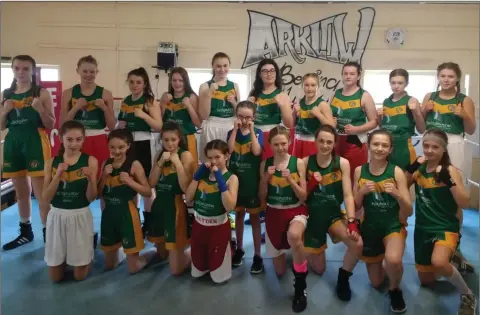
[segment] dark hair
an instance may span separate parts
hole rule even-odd
[[[229,65],[231,62],[230,58],[226,53],[222,52],[217,52],[212,58],[211,64],[213,68],[214,63],[217,59],[225,58],[228,59]],[[215,76],[215,72],[214,69],[212,69],[212,80],[213,80]]]
[[[37,85],[36,68],[36,63],[34,59],[30,56],[28,55],[16,55],[12,60],[11,66],[13,69],[13,67],[15,60],[23,61],[27,61],[31,63],[32,65],[31,89],[33,92],[33,98],[38,97],[40,96],[40,92],[42,88],[41,86]],[[6,89],[4,93],[3,98],[2,105],[5,100],[6,100],[10,98],[15,92],[16,88],[17,80],[14,78],[11,84],[10,88]]]
[[[437,136],[441,138],[448,144],[448,137],[446,133],[442,130],[438,128],[430,128],[424,133],[424,137],[429,134],[432,134]],[[441,165],[443,170],[444,169],[448,169],[451,164],[451,162],[448,151],[446,148],[445,151],[442,156],[439,162],[439,165]],[[437,182],[441,182],[439,175],[436,171],[434,177],[435,181]]]
[[[460,81],[462,76],[462,72],[458,64],[456,63],[450,62],[446,62],[441,64],[437,67],[437,76],[440,74],[441,70],[447,69],[450,70],[454,71],[457,77],[456,84],[456,101],[455,105],[459,104],[460,98],[460,92],[461,88]],[[433,100],[435,101],[438,96],[439,98],[439,93],[436,93],[435,97]],[[435,92],[439,92],[440,84],[437,85],[437,91]]]
[[[389,75],[389,82],[393,77],[400,76],[404,77],[406,85],[407,84],[409,83],[409,75],[408,71],[404,69],[399,68],[391,71]],[[412,114],[411,111],[407,105],[407,111],[409,116],[413,115]],[[389,97],[390,100],[393,101],[393,92]],[[412,118],[413,120],[413,116],[409,118]]]
[[[349,61],[345,63],[342,68],[342,74],[343,76],[343,72],[346,67],[354,67],[357,69],[357,73],[359,77],[360,77],[362,72],[362,68],[360,64],[361,63],[359,63],[355,61]],[[357,86],[360,87],[360,78],[357,81]]]
[[[272,59],[265,59],[261,60],[257,67],[256,72],[255,79],[253,84],[253,88],[249,95],[250,96],[254,96],[252,97],[258,98],[263,89],[264,85],[263,81],[261,77],[261,70],[263,66],[270,64],[274,67],[276,72],[275,85],[278,89],[282,90],[282,80],[280,70],[276,62]]]
[[[127,80],[132,75],[141,77],[143,79],[145,87],[144,86],[143,96],[146,100],[146,104],[152,105],[155,99],[155,96],[152,90],[148,74],[145,68],[141,67],[140,68],[134,69],[129,72],[127,76]]]
[[[238,103],[236,107],[236,113],[238,113],[238,110],[241,108],[247,108],[251,110],[252,110],[254,116],[256,113],[256,107],[254,103],[250,101],[242,101]]]
[[[77,121],[73,120],[68,120],[70,121],[65,121],[62,125],[59,131],[59,134],[60,138],[64,138],[63,137],[68,131],[73,130],[80,130],[84,137],[85,135],[85,128],[83,124]],[[58,156],[60,156],[64,154],[65,153],[65,149],[62,141],[60,144],[60,148],[58,152]]]
[[[207,156],[207,152],[211,150],[218,150],[223,154],[225,155],[229,153],[229,151],[228,144],[224,141],[219,139],[215,139],[207,143],[204,149],[204,153],[206,157]]]
[[[77,63],[77,68],[78,68],[84,63],[89,63],[95,65],[97,67],[98,67],[98,63],[96,59],[91,55],[89,55],[80,58]]]
[[[184,90],[186,94],[188,94],[192,95],[192,94],[196,95],[191,86],[188,73],[183,67],[175,67],[173,68],[172,68],[169,74],[168,87],[168,93],[170,93],[173,98],[174,94],[174,91],[172,83],[173,74],[177,73],[182,77],[184,86]]]
[[[179,138],[179,142],[178,147],[187,150],[186,140],[184,135],[179,124],[175,122],[171,121],[166,121],[163,125],[161,130],[160,133],[160,139],[162,138],[164,133],[167,132],[176,132]],[[158,156],[157,162],[161,158],[164,151],[163,146],[162,147],[162,148]]]
[[[322,125],[316,130],[315,135],[315,140],[317,139],[321,131],[326,132],[332,134],[334,137],[334,144],[336,144],[338,139],[338,134],[336,130],[333,126],[327,124],[323,125]],[[340,165],[336,163],[336,155],[335,148],[332,149],[331,155],[333,163],[333,171],[336,171],[340,169]]]
[[[390,148],[393,148],[394,145],[393,138],[392,134],[387,130],[382,128],[375,130],[368,135],[368,145],[370,145],[372,140],[374,136],[379,135],[384,135],[388,137],[389,139],[390,144]],[[390,154],[387,157],[387,161],[389,160]]]
[[[109,133],[108,138],[108,142],[112,140],[113,139],[120,139],[124,141],[130,146],[126,153],[126,159],[122,166],[120,167],[120,171],[130,173],[132,165],[136,158],[135,156],[134,141],[132,133],[127,129],[114,129]]]
[[[270,144],[272,140],[275,136],[279,135],[283,135],[287,137],[288,141],[290,141],[290,132],[286,127],[279,125],[270,130],[269,133],[268,137],[268,141]]]

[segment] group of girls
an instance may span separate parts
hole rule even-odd
[[[44,128],[52,128],[55,121],[51,99],[47,91],[36,85],[34,73],[35,62],[30,56],[16,56],[11,63],[15,78],[11,88],[3,92],[1,117],[2,129],[10,128],[5,141],[3,176],[12,178],[16,189],[21,221],[20,236],[3,247],[9,250],[34,240],[30,219],[29,176],[39,203],[46,242],[45,257],[52,280],[61,281],[66,265],[73,266],[75,279],[84,279],[91,268],[96,241],[89,204],[100,196],[102,213],[100,235],[107,269],[115,268],[126,257],[129,272],[135,273],[144,268],[153,256],[168,257],[172,274],[179,275],[190,267],[192,276],[200,277],[208,273],[215,282],[222,283],[231,278],[232,266],[240,266],[244,254],[242,240],[243,226],[237,225],[238,248],[232,248],[228,212],[235,210],[243,222],[244,212],[250,213],[255,251],[251,273],[261,273],[264,268],[260,252],[261,234],[259,213],[265,210],[266,248],[278,276],[283,275],[287,268],[285,253],[290,248],[293,258],[294,289],[293,311],[300,312],[307,307],[306,280],[309,265],[315,273],[322,274],[326,267],[325,251],[328,233],[334,242],[343,242],[348,248],[338,272],[336,294],[343,302],[351,299],[349,280],[359,259],[365,260],[371,284],[375,287],[382,286],[387,273],[391,308],[394,313],[405,312],[406,306],[400,286],[407,220],[413,210],[408,186],[416,184],[415,260],[421,284],[429,285],[442,275],[462,293],[459,314],[474,314],[476,299],[451,261],[459,246],[463,207],[469,202],[459,170],[463,164],[459,139],[464,132],[473,133],[476,127],[472,100],[460,92],[461,69],[452,62],[438,66],[439,90],[426,96],[422,105],[405,92],[409,74],[400,68],[391,72],[390,79],[393,94],[385,100],[381,111],[377,111],[371,95],[359,86],[361,66],[349,61],[342,68],[343,88],[338,90],[329,104],[318,96],[319,78],[313,73],[303,77],[304,98],[294,104],[283,91],[279,68],[273,59],[264,59],[258,64],[253,87],[248,100],[240,101],[238,86],[227,79],[230,61],[226,54],[218,53],[212,58],[213,78],[200,87],[199,96],[191,88],[187,72],[179,67],[171,70],[167,91],[156,102],[145,68],[133,69],[127,77],[131,94],[123,100],[119,116],[114,119],[112,93],[95,84],[98,62],[91,56],[81,58],[76,66],[82,82],[64,92],[60,119],[61,151],[52,160]],[[416,159],[411,141],[415,128],[422,133],[426,130],[422,144],[426,156]],[[150,144],[153,130],[161,133],[162,149],[153,157]],[[144,197],[144,224],[142,228],[138,207],[138,196]],[[145,246],[145,236],[156,248],[139,255]],[[201,126],[200,149],[196,147],[195,132]],[[188,215],[187,204],[193,205],[194,217]]]

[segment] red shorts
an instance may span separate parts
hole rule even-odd
[[[191,243],[192,273],[192,277],[200,277],[209,272],[213,281],[220,283],[231,278],[231,260],[232,252],[230,244],[231,240],[231,229],[229,219],[219,225],[202,225],[197,218],[193,222],[192,226]]]
[[[100,135],[92,136],[87,136],[84,142],[83,146],[82,151],[87,154],[95,157],[98,161],[98,176],[100,175],[102,166],[104,162],[110,157],[110,152],[109,152],[107,136],[105,133]]]
[[[265,160],[273,156],[273,152],[270,146],[268,139],[269,135],[269,131],[265,131],[263,132],[264,140],[264,149],[262,155],[262,160]],[[291,128],[290,131],[290,144],[288,149],[288,153],[292,155],[293,149],[294,138],[295,132],[295,128]]]
[[[356,167],[364,165],[368,162],[368,151],[367,147],[365,143],[360,144],[351,143],[351,141],[347,141],[348,137],[344,135],[340,135],[335,148],[336,154],[348,160],[350,165],[350,170],[352,182],[353,183],[355,171]]]
[[[301,221],[306,227],[308,215],[307,206],[301,205],[297,207],[288,209],[278,209],[267,206],[265,214],[265,226],[266,230],[265,237],[265,242],[268,256],[277,257],[281,255],[290,248],[287,237],[288,230],[292,221]]]
[[[317,149],[316,145],[314,141],[303,140],[295,138],[294,142],[293,151],[293,155],[298,158],[303,158],[317,153]]]

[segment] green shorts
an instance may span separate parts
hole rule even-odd
[[[414,248],[416,269],[421,272],[433,272],[434,270],[431,264],[431,257],[435,246],[446,246],[452,250],[452,255],[454,254],[457,248],[459,241],[459,233],[442,231],[431,231],[423,229],[415,228],[414,235]]]
[[[168,202],[164,196],[155,198],[151,210],[147,228],[147,241],[157,244],[165,243],[165,247],[169,250],[184,249],[189,243],[191,231],[191,220],[185,204],[181,195],[168,197],[174,198],[173,202]]]
[[[36,177],[40,177],[44,176],[44,165],[51,157],[51,148],[49,138],[44,128],[32,129],[25,129],[19,130],[15,129],[9,130],[6,136],[4,144],[3,174],[1,175],[5,178],[12,178],[25,176]]]
[[[363,242],[363,252],[361,260],[367,263],[379,263],[383,260],[385,252],[385,246],[384,242],[387,237],[401,237],[406,240],[407,232],[404,225],[397,220],[388,223],[370,222],[363,221],[360,226],[360,230]]]
[[[238,196],[237,199],[237,203],[235,209],[235,211],[242,211],[246,210],[249,214],[256,214],[262,212],[265,208],[266,207],[262,205],[258,196]]]
[[[389,160],[390,161],[401,168],[401,169],[405,171],[407,166],[413,163],[416,159],[416,153],[412,143],[412,138],[403,139],[399,139],[395,138],[394,141],[394,148]]]
[[[326,208],[319,208],[317,213],[311,213],[308,219],[304,237],[304,243],[305,251],[309,253],[315,254],[319,254],[325,251],[327,247],[327,235],[332,227],[337,224],[343,224],[344,215],[342,213],[340,208],[331,209],[329,210]]]
[[[140,220],[139,211],[133,200],[119,204],[111,204],[105,199],[105,208],[102,212],[101,221],[101,242],[102,250],[106,252],[113,251],[121,247],[123,247],[125,253],[130,254],[137,253],[144,249],[144,243],[142,229]]]

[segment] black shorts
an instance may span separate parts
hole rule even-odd
[[[140,141],[135,141],[134,144],[135,155],[135,159],[139,161],[143,167],[147,178],[149,177],[152,167],[151,141],[149,140],[144,140]]]

